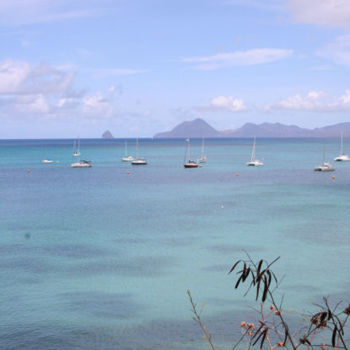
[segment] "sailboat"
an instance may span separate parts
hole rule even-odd
[[[46,155],[46,148],[44,154],[44,159],[40,162],[43,164],[52,164],[54,162],[51,158],[47,158]]]
[[[325,146],[323,146],[323,161],[321,165],[315,167],[314,170],[314,171],[323,172],[328,172],[333,171],[336,169],[331,164],[325,161]]]
[[[344,153],[343,140],[343,131],[341,134],[341,142],[340,155],[334,158],[334,161],[339,161],[337,162],[344,161],[350,161],[350,157],[349,155],[345,155]]]
[[[205,154],[204,142],[204,138],[202,138],[202,143],[201,154],[201,158],[199,160],[200,163],[205,163],[207,159],[206,155]]]
[[[135,159],[130,155],[128,157],[127,141],[125,141],[125,155],[126,156],[122,157],[122,161],[125,162],[131,162]]]
[[[184,167],[187,168],[196,168],[198,167],[198,163],[193,160],[191,160],[190,145],[190,139],[186,139],[187,146],[186,148],[186,152],[184,162]]]
[[[256,159],[256,137],[254,137],[253,147],[252,149],[251,160],[245,164],[248,166],[262,166],[265,164],[261,161]]]
[[[131,162],[132,165],[147,165],[147,161],[145,159],[141,158],[139,158],[138,149],[138,137],[136,140],[136,158],[133,160]]]
[[[75,157],[79,157],[81,155],[80,150],[80,136],[78,139],[78,144],[76,144],[76,141],[74,141],[73,146],[73,156]]]
[[[79,137],[78,147],[79,148],[75,150],[77,151],[73,153],[74,160],[71,164],[71,167],[74,168],[88,168],[92,167],[92,163],[91,161],[83,160],[80,159],[80,139]]]

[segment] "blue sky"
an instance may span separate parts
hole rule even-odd
[[[0,138],[83,137],[99,137],[107,128],[117,137],[149,137],[158,132],[170,129],[182,121],[201,117],[220,130],[237,128],[248,122],[278,122],[311,128],[350,120],[350,1],[338,0],[136,0],[0,0]]]

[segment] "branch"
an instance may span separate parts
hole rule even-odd
[[[195,316],[194,319],[200,326],[204,334],[204,335],[210,346],[211,350],[215,350],[214,346],[211,341],[211,334],[207,332],[206,328],[202,322],[199,314],[196,309],[196,305],[193,301],[190,291],[191,290],[187,290],[187,293],[189,297],[192,308],[192,310]]]

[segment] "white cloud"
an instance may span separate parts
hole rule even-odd
[[[87,69],[85,70],[93,74],[98,77],[112,76],[127,75],[132,75],[150,72],[150,70],[146,69],[139,69],[119,68],[96,68],[92,69]]]
[[[191,111],[183,108],[179,108],[172,111],[174,111],[182,117],[185,115],[187,115],[189,119],[194,117],[192,110],[200,112],[218,112],[218,111],[234,113],[243,112],[249,110],[242,99],[235,98],[231,96],[218,96],[211,99],[209,105],[193,106]]]
[[[224,4],[249,7],[267,11],[276,11],[282,14],[289,12],[292,16],[295,22],[301,23],[342,27],[350,27],[350,1],[346,0],[226,0]]]
[[[36,67],[32,67],[28,62],[18,61],[8,59],[0,63],[0,94],[31,94],[35,93],[39,94],[41,93],[45,94],[54,93],[63,93],[68,91],[70,87],[75,74],[74,72],[63,72],[45,64],[42,64]]]
[[[181,59],[182,62],[189,63],[194,63],[196,69],[205,70],[212,70],[221,68],[225,67],[236,66],[247,66],[268,63],[273,62],[284,59],[291,56],[293,52],[292,50],[277,49],[265,48],[260,49],[255,49],[244,51],[239,51],[228,53],[222,53],[210,56],[189,57]]]
[[[285,110],[300,111],[323,112],[350,112],[350,90],[346,90],[341,96],[337,97],[327,95],[324,91],[311,91],[304,96],[302,96],[299,94],[289,97],[271,105],[265,106],[265,110],[269,111],[274,110]]]
[[[75,71],[63,71],[51,66],[44,64],[33,66],[26,62],[20,61],[8,60],[0,62],[0,115],[6,116],[10,118],[16,117],[49,118],[62,118],[71,116],[72,114],[90,118],[101,118],[110,117],[114,114],[115,108],[113,103],[113,99],[115,87],[110,87],[106,92],[105,97],[102,92],[90,93],[89,94],[73,91],[73,84],[75,75]]]
[[[236,99],[231,96],[225,97],[227,96],[220,96],[213,98],[210,102],[210,106],[215,109],[221,109],[226,110],[232,112],[240,112],[245,111],[248,109],[247,108],[244,104],[243,100],[239,99]]]
[[[340,96],[339,101],[340,104],[346,106],[350,106],[350,90],[346,90],[342,96]]]
[[[76,98],[68,97],[61,97],[63,98],[59,98],[56,104],[56,107],[59,108],[70,108],[76,106],[77,104]]]
[[[31,114],[33,113],[46,114],[50,112],[50,107],[48,102],[45,96],[41,94],[36,94],[38,95],[28,95],[22,96],[24,95],[18,96],[16,97],[14,105],[18,112],[22,113]]]
[[[9,60],[6,60],[0,63],[0,94],[7,94],[18,93],[22,87],[24,82],[28,77],[30,75],[31,69],[30,65],[26,62],[21,62]]]
[[[295,21],[302,23],[306,23],[322,25],[339,26],[348,27],[350,24],[350,1],[346,0],[289,0],[287,5],[294,17]]]
[[[28,24],[54,22],[59,21],[70,20],[78,18],[94,17],[107,12],[108,7],[113,4],[113,0],[76,0],[74,1],[66,0],[0,0],[0,25],[5,26],[19,26]]]
[[[324,48],[318,51],[317,54],[334,62],[341,65],[350,66],[350,35],[345,35],[337,37],[335,41],[329,44]]]
[[[84,97],[82,101],[83,107],[83,114],[88,117],[111,118],[115,112],[115,109],[112,103],[107,99],[105,97],[101,92],[98,92],[93,95],[88,95]]]

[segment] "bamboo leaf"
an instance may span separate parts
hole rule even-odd
[[[233,272],[236,267],[241,261],[242,260],[238,260],[231,268],[229,272],[227,273],[229,274]]]
[[[335,325],[333,330],[332,337],[332,347],[335,347],[336,343],[337,325],[336,327]]]

